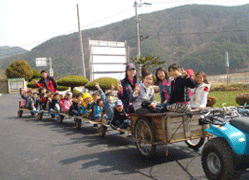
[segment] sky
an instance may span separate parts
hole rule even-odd
[[[28,50],[30,50],[45,41],[57,36],[74,33],[78,31],[77,8],[77,3],[79,7],[80,21],[81,30],[103,26],[115,22],[130,18],[135,15],[134,0],[63,0],[65,1],[57,0],[0,0],[0,46],[18,46]],[[249,4],[248,0],[238,0],[234,1],[222,0],[166,0],[162,1],[156,0],[137,0],[138,3],[143,3],[145,2],[153,4],[149,6],[144,5],[138,9],[138,14],[142,14],[188,4],[207,4],[211,5],[234,6]]]

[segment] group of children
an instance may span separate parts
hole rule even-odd
[[[148,72],[143,78],[143,82],[135,87],[134,92],[132,96],[133,106],[136,113],[140,114],[158,112],[167,112],[167,111],[183,113],[188,112],[192,109],[201,109],[206,107],[207,102],[207,98],[210,88],[210,84],[208,83],[207,76],[203,71],[199,72],[195,75],[194,71],[190,69],[186,70],[180,68],[178,64],[174,63],[168,67],[168,71],[161,67],[157,69],[156,74],[156,78],[159,85],[159,90],[161,99],[160,103],[155,103],[154,90],[151,86],[154,82],[154,75]],[[169,78],[168,73],[170,76]]]
[[[41,88],[40,93],[34,92],[32,93],[29,89],[26,93],[20,89],[20,92],[22,99],[20,106],[32,110],[47,110],[51,112],[59,113],[59,112],[71,115],[88,117],[94,121],[102,121],[104,118],[110,125],[114,129],[122,132],[121,128],[130,128],[130,122],[126,110],[131,105],[134,112],[140,114],[171,111],[178,112],[189,112],[191,109],[202,108],[206,107],[207,97],[210,87],[210,85],[207,80],[207,75],[203,72],[199,72],[195,75],[192,69],[186,70],[180,69],[178,64],[173,64],[169,66],[168,71],[161,67],[156,70],[156,79],[159,85],[159,89],[161,101],[159,103],[155,101],[154,89],[150,86],[154,84],[154,75],[148,72],[142,79],[142,83],[135,83],[133,89],[124,87],[124,90],[128,89],[131,95],[127,102],[123,102],[122,98],[114,102],[114,96],[113,92],[114,86],[112,86],[111,92],[105,94],[98,84],[94,86],[99,90],[92,93],[92,97],[89,93],[80,93],[74,96],[70,91],[65,94],[57,93],[52,94],[51,91]],[[119,96],[123,95],[122,86],[120,82],[119,87]],[[134,71],[135,66],[129,64],[128,71]],[[120,94],[120,88],[122,91]]]

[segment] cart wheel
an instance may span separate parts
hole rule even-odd
[[[228,143],[224,138],[219,137],[217,138],[211,139],[204,147],[202,153],[202,166],[206,175],[209,179],[219,179],[232,180],[236,179],[236,180],[240,178],[242,172],[240,171],[236,171],[234,154],[232,149]]]
[[[138,150],[140,153],[141,154],[146,157],[150,157],[155,153],[156,145],[152,144],[155,143],[155,134],[152,128],[152,126],[149,120],[145,119],[139,119],[136,121],[134,134],[136,139],[139,141],[134,143],[136,144]]]
[[[63,122],[64,116],[63,115],[59,115],[57,118],[58,122],[61,123]]]
[[[107,127],[103,125],[101,125],[99,129],[99,135],[102,137],[104,137],[106,133]]]
[[[197,139],[187,140],[184,142],[191,148],[195,150],[197,150],[201,147],[202,147],[205,141],[205,138],[201,138]]]
[[[75,119],[76,128],[79,129],[81,129],[81,120],[79,119]]]
[[[43,120],[42,119],[43,114],[42,113],[38,113],[37,117],[38,117],[39,120]]]
[[[18,114],[18,117],[22,117],[23,111],[21,110],[19,110],[17,114]]]
[[[55,118],[55,114],[51,114],[51,118]]]

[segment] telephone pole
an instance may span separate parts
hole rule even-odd
[[[77,3],[77,11],[78,23],[79,35],[80,47],[82,59],[83,71],[83,76],[86,77],[85,66],[84,56],[83,45],[82,37],[81,32],[80,23],[79,12],[79,8]]]
[[[142,0],[140,0],[140,2],[138,5],[137,0],[135,0],[134,4],[135,10],[135,14],[136,26],[137,34],[136,32],[137,36],[137,59],[139,59],[141,55],[141,39],[140,35],[139,22],[140,20],[138,16],[137,9],[138,7],[142,7],[144,5],[153,5],[150,3],[145,3],[147,2],[142,3]],[[139,64],[138,73],[138,77],[142,76],[141,75],[141,64]]]

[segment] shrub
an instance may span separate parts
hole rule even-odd
[[[100,86],[103,91],[105,91],[109,89],[111,89],[112,83],[115,87],[116,90],[117,88],[117,79],[108,77],[101,77],[103,78],[99,78],[89,82],[85,85],[86,88],[90,90],[98,90],[95,88],[95,84],[98,83],[99,83]]]
[[[32,88],[38,88],[31,80],[27,85],[27,87]],[[40,78],[35,78],[36,81],[39,82]]]
[[[213,107],[213,105],[217,102],[217,98],[212,96],[208,96],[207,101],[207,105],[205,106],[209,107]]]
[[[86,77],[80,76],[68,76],[64,77],[58,80],[57,83],[58,85],[62,86],[71,87],[71,92],[73,92],[74,87],[84,86],[84,85],[88,83],[88,79]]]
[[[33,73],[31,66],[26,61],[22,60],[15,60],[15,62],[14,60],[10,66],[6,68],[6,74],[8,78],[25,78],[25,80],[29,80],[32,77]]]
[[[249,104],[249,93],[241,93],[243,94],[239,94],[236,98],[235,101],[236,99],[237,104],[242,105],[246,104],[245,103]]]
[[[69,89],[69,87],[63,86],[58,86],[58,91],[65,91]]]

